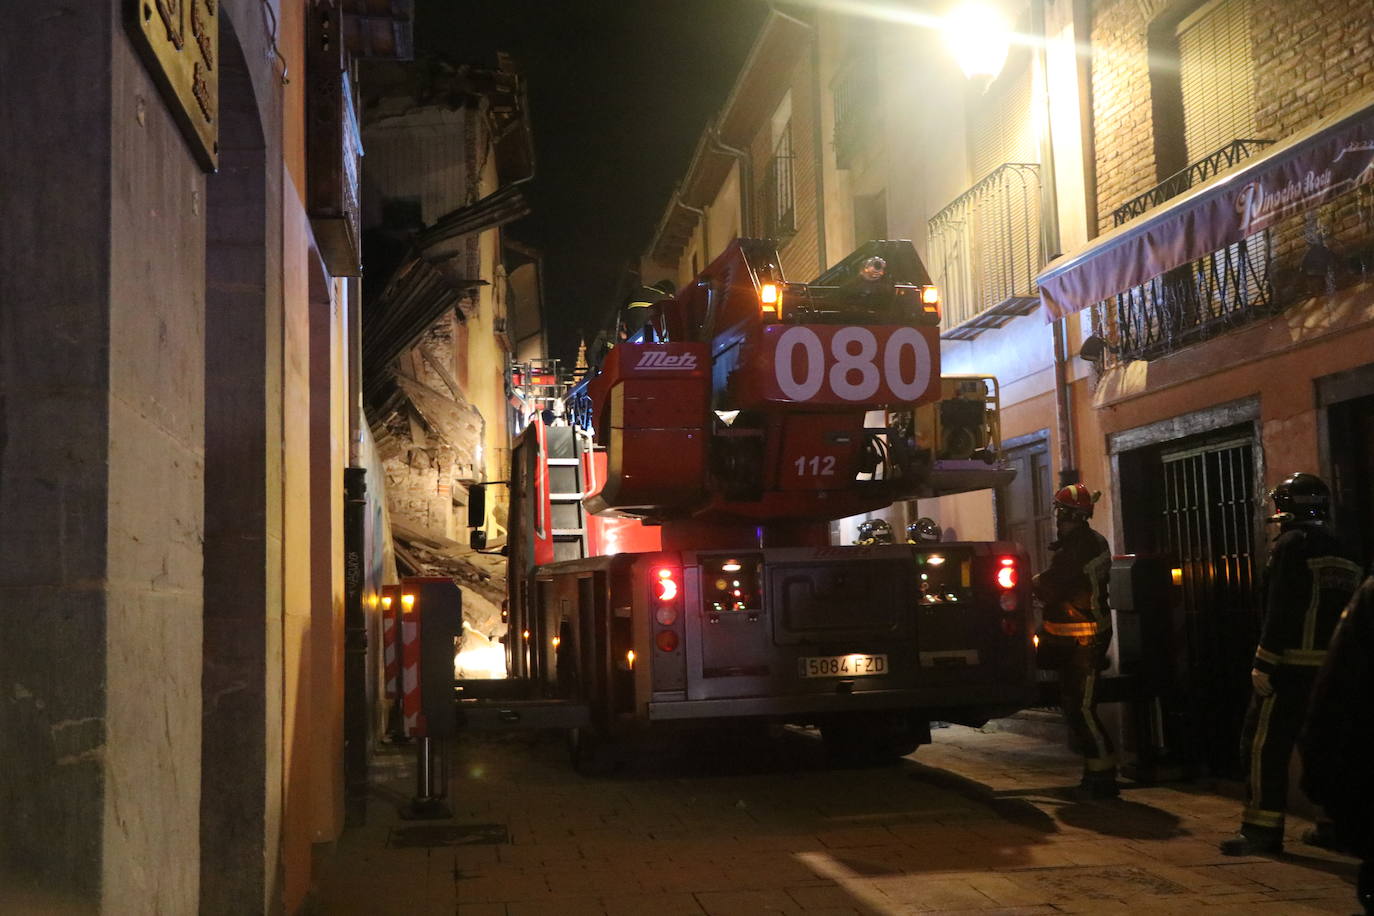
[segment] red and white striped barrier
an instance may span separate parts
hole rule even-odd
[[[394,586],[382,586],[380,599],[384,668],[384,698],[394,702],[400,695],[399,677],[400,673],[399,638],[397,622],[400,611],[399,602],[399,589]]]
[[[404,734],[409,737],[425,737],[424,720],[421,708],[420,679],[420,635],[419,612],[414,606],[415,595],[403,592],[400,598],[401,680],[403,724]]]

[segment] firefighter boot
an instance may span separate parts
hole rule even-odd
[[[1120,793],[1114,769],[1105,771],[1085,773],[1079,785],[1068,790],[1067,794],[1072,800],[1081,802],[1107,800],[1117,798]]]
[[[1261,828],[1248,824],[1243,826],[1240,833],[1219,843],[1219,850],[1223,855],[1235,856],[1273,855],[1283,851],[1283,835],[1281,829]]]
[[[1317,821],[1314,826],[1304,831],[1301,836],[1301,840],[1304,844],[1337,852],[1342,852],[1346,851],[1335,832],[1334,825],[1329,821]]]

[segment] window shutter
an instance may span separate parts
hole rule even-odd
[[[1252,137],[1255,130],[1254,68],[1249,26],[1250,0],[1215,0],[1181,22],[1177,31],[1187,156],[1188,162],[1195,162],[1237,139]]]
[[[1019,62],[1015,59],[1009,62],[1008,73],[990,88],[987,94],[970,106],[969,117],[971,175],[976,182],[1006,162],[1039,162],[1033,131],[1034,121],[1031,117],[1031,70],[1028,55],[1016,55],[1024,58],[1016,72],[1009,68]]]

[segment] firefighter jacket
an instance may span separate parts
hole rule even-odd
[[[1272,675],[1281,665],[1320,666],[1341,612],[1360,583],[1362,571],[1328,530],[1321,524],[1290,523],[1284,526],[1270,554],[1263,576],[1264,614],[1262,633],[1253,664],[1254,668]]]
[[[1108,585],[1112,554],[1105,538],[1084,524],[1050,545],[1053,554],[1049,567],[1035,578],[1035,593],[1044,605],[1043,631],[1053,636],[1073,638],[1081,642],[1093,641],[1106,642],[1111,635],[1111,621],[1108,603]]]
[[[1374,758],[1374,705],[1368,701],[1374,696],[1374,576],[1366,580],[1344,612],[1329,646],[1329,653],[1315,680],[1306,725],[1300,744],[1303,762],[1303,788],[1311,800],[1323,806],[1334,823],[1339,837],[1354,850],[1374,851],[1374,779],[1370,779],[1370,763]]]

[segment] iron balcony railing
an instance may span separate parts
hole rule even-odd
[[[996,321],[975,323],[996,328],[1016,314],[1023,314],[1037,296],[1035,278],[1044,264],[1040,227],[1041,188],[1038,163],[1006,163],[997,168],[927,221],[932,265],[944,299],[943,327],[949,331],[995,311]]]
[[[1270,233],[1266,230],[1126,291],[1095,307],[1094,330],[1109,343],[1112,362],[1155,359],[1232,327],[1274,313],[1275,298],[1270,278],[1272,255]]]
[[[793,177],[793,159],[789,126],[784,131],[766,170],[764,185],[766,198],[765,222],[766,237],[781,241],[795,234],[795,205]]]
[[[1113,211],[1114,226],[1119,226],[1193,187],[1206,182],[1222,171],[1253,155],[1275,141],[1266,139],[1236,139],[1209,155],[1189,165],[1165,179],[1146,192],[1128,201]]]
[[[837,168],[844,169],[850,168],[855,154],[861,148],[875,116],[879,86],[876,55],[868,54],[854,54],[837,72],[831,83],[834,108],[834,148]]]
[[[1158,358],[1231,327],[1275,313],[1276,299],[1270,274],[1274,255],[1271,232],[1291,233],[1293,226],[1282,226],[1267,230],[1136,286],[1096,306],[1093,314],[1094,330],[1108,343],[1107,355],[1098,368],[1117,362]],[[1112,214],[1118,226],[1253,155],[1274,141],[1262,139],[1236,139],[1114,210]]]

